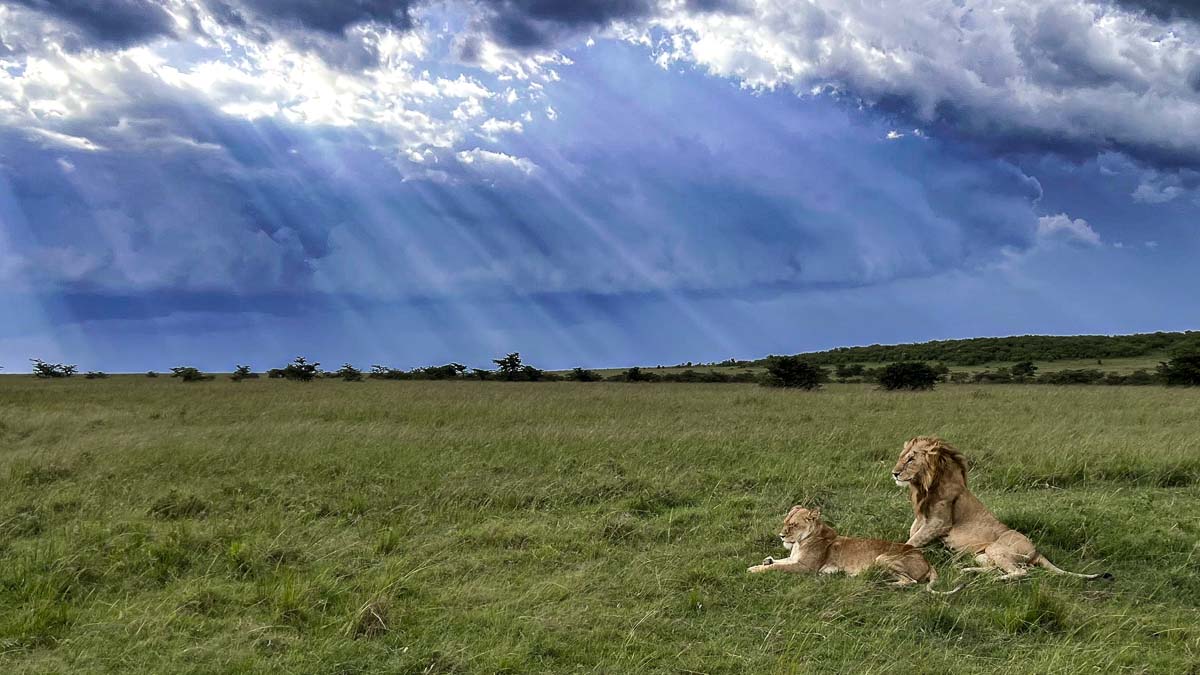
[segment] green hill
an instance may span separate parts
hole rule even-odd
[[[942,362],[951,365],[968,366],[999,362],[1035,361],[1040,362],[1079,359],[1127,358],[1176,354],[1180,352],[1200,351],[1200,331],[1188,331],[1109,336],[1100,335],[1058,336],[1035,335],[944,340],[910,344],[846,347],[802,354],[813,362],[830,365],[869,362],[923,361]],[[754,365],[761,365],[764,360],[758,360]]]

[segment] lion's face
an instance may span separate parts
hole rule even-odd
[[[789,550],[792,545],[805,539],[818,529],[820,525],[820,511],[807,509],[799,506],[794,506],[786,516],[779,536]]]
[[[930,466],[933,445],[924,438],[919,437],[910,440],[905,444],[902,452],[892,472],[893,479],[898,486],[906,487],[915,481],[920,476],[927,471]]]

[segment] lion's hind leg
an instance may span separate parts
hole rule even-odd
[[[928,575],[912,569],[913,566],[907,555],[881,554],[875,558],[874,564],[885,570],[895,578],[891,585],[900,586],[908,586],[918,583]]]
[[[1090,580],[1100,579],[1111,580],[1114,578],[1112,574],[1107,572],[1088,574],[1073,572],[1061,569],[1052,563],[1044,556],[1039,553],[1034,556],[1032,563],[1057,574],[1067,575]]]
[[[985,553],[982,552],[975,555],[975,560],[976,566],[962,568],[959,572],[968,573],[983,573],[996,571],[997,567],[990,557]]]

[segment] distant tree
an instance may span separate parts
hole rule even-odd
[[[595,371],[585,369],[580,367],[576,367],[564,377],[565,379],[578,382],[595,382],[603,380],[603,376],[599,373]]]
[[[445,380],[448,379],[458,379],[463,377],[468,369],[465,365],[458,363],[451,363],[439,366],[433,366],[417,369],[412,372],[411,376],[417,379]]]
[[[769,356],[766,361],[767,375],[763,384],[768,386],[794,388],[813,390],[820,388],[821,384],[828,380],[828,372],[823,368],[816,366],[797,356]]]
[[[33,363],[33,373],[35,377],[44,379],[53,378],[60,378],[71,377],[77,373],[77,366],[73,365],[55,364],[46,362],[40,359],[30,359]]]
[[[1023,361],[1010,366],[1009,371],[1013,380],[1017,382],[1026,382],[1034,378],[1038,368],[1032,361]]]
[[[89,371],[84,374],[85,379],[104,379],[109,377],[109,375],[102,371]]]
[[[530,365],[523,365],[520,372],[521,379],[528,381],[537,381],[545,379],[545,372],[542,370]]]
[[[1160,363],[1157,369],[1158,375],[1167,386],[1200,386],[1200,352],[1186,354],[1180,354],[1166,362]]]
[[[1139,369],[1132,372],[1125,376],[1122,384],[1126,385],[1141,386],[1149,385],[1157,383],[1160,379],[1157,374],[1151,373],[1143,369]]]
[[[498,369],[496,374],[498,379],[509,381],[536,381],[552,379],[543,370],[522,363],[519,353],[509,353],[505,358],[493,360]]]
[[[151,370],[152,371],[147,371],[145,375],[148,378],[156,378],[160,375],[155,371]]]
[[[853,378],[863,377],[865,369],[863,365],[859,364],[838,364],[835,369],[835,376],[840,380],[847,380]]]
[[[188,366],[179,366],[171,369],[172,373],[171,377],[179,378],[184,382],[196,382],[210,380],[214,379],[214,376],[206,375],[196,368]]]
[[[500,359],[494,359],[493,362],[497,366],[499,378],[512,381],[521,379],[522,363],[519,352],[513,352]]]
[[[256,379],[260,376],[256,373],[252,372],[250,365],[237,365],[234,372],[230,376],[230,380],[237,382],[248,379]]]
[[[1095,384],[1103,380],[1106,374],[1097,369],[1065,369],[1057,371],[1044,373],[1038,377],[1036,381],[1041,384],[1062,385]]]
[[[372,379],[400,380],[405,379],[410,379],[411,375],[402,370],[388,367],[381,365],[373,365],[370,370],[368,377]]]
[[[928,364],[923,362],[901,362],[891,364],[885,367],[879,378],[880,385],[887,390],[926,390],[934,388],[939,376],[936,370]]]
[[[280,377],[291,380],[307,382],[311,381],[317,377],[320,373],[320,362],[308,362],[304,356],[298,356],[292,362],[279,371]]]
[[[481,380],[493,379],[494,372],[486,369],[472,368],[471,371],[471,377]]]
[[[358,369],[349,363],[345,363],[336,373],[336,375],[346,382],[359,382],[363,381],[363,373]]]
[[[657,374],[645,372],[639,367],[634,366],[624,371],[616,377],[620,381],[635,383],[638,382],[653,382],[661,379]]]

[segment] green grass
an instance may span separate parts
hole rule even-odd
[[[1145,387],[946,386],[924,394],[891,394],[850,384],[805,394],[746,385],[509,384],[481,382],[179,382],[168,378],[52,381],[0,377],[0,672],[727,672],[1196,672],[1200,664],[1200,391]],[[905,438],[939,433],[955,442],[973,462],[972,487],[1007,522],[1024,530],[1060,567],[1112,571],[1118,580],[1110,585],[1034,573],[1018,584],[980,580],[950,599],[885,587],[879,579],[745,574],[745,566],[781,552],[774,534],[788,505],[815,503],[843,534],[904,539],[911,516],[904,495],[887,476]],[[948,554],[932,553],[947,586],[959,576]]]

